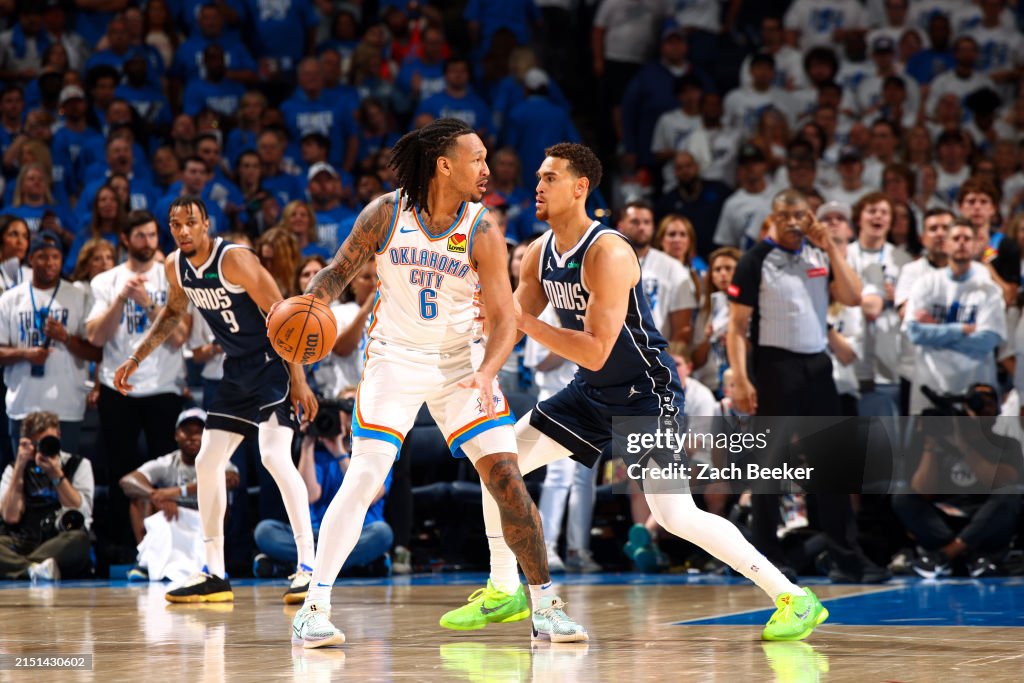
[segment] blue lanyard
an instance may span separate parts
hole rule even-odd
[[[33,311],[33,318],[34,324],[40,333],[45,343],[46,337],[44,332],[45,326],[45,321],[48,317],[54,301],[59,290],[61,282],[59,277],[53,292],[49,303],[45,308],[37,309],[34,297],[34,286],[30,283],[29,289],[30,295],[30,299]]]

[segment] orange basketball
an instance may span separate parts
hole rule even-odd
[[[292,297],[280,303],[267,320],[268,335],[275,350],[284,360],[308,365],[320,361],[329,354],[335,343],[337,335],[337,322],[327,303],[308,294]]]

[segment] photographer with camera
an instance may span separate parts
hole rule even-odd
[[[50,412],[32,412],[21,423],[21,434],[15,463],[7,466],[0,481],[0,577],[17,580],[57,580],[62,576],[83,575],[89,568],[90,539],[87,531],[91,518],[94,484],[91,462],[61,450],[60,416]]]
[[[915,349],[914,379],[910,402],[910,415],[919,415],[929,405],[920,388],[927,385],[941,393],[962,394],[974,383],[983,383],[995,386],[997,370],[994,351],[1007,336],[1005,306],[1000,290],[993,282],[985,266],[974,262],[978,236],[976,226],[963,219],[954,222],[944,243],[948,266],[925,273],[915,282],[906,305],[903,328]]]
[[[921,387],[935,408],[926,409],[922,427],[921,455],[910,479],[910,491],[893,495],[892,509],[919,546],[918,557],[911,563],[915,572],[926,579],[951,575],[954,564],[966,560],[966,571],[974,578],[997,574],[999,561],[1006,552],[1015,530],[1021,496],[1012,487],[1020,481],[1023,467],[1021,444],[1014,439],[993,433],[1000,406],[996,391],[990,384],[972,384],[964,396],[938,395],[927,387]]]
[[[354,391],[339,400],[319,399],[320,409],[312,423],[305,423],[298,468],[307,488],[314,539],[318,539],[320,525],[331,501],[340,488],[350,462],[353,401]],[[393,532],[384,519],[385,498],[393,480],[390,472],[366,513],[360,536],[343,568],[347,572],[357,568],[370,575],[387,575],[388,571],[378,562],[392,546]],[[264,519],[256,526],[254,537],[259,553],[254,560],[254,575],[263,577],[283,575],[296,565],[297,553],[293,533],[287,523],[273,519]],[[294,584],[284,596],[285,603],[300,603],[305,597],[307,586],[298,586]]]

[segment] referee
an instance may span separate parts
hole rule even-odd
[[[732,400],[739,411],[762,416],[796,418],[841,416],[842,410],[833,379],[831,361],[827,353],[827,314],[830,298],[850,307],[860,306],[861,282],[812,212],[804,196],[791,188],[775,195],[768,220],[768,236],[741,257],[728,292],[731,310],[726,345],[735,383]],[[835,580],[875,582],[887,579],[889,574],[866,559],[856,542],[849,496],[836,492],[811,496],[808,502],[812,517],[829,538],[834,568],[830,575]],[[780,521],[778,494],[760,494],[752,497],[754,543],[772,561],[785,564],[777,536]],[[842,440],[833,429],[801,442],[813,466],[827,457],[815,471],[832,475],[828,479],[847,483],[839,473],[856,467],[857,461],[836,448]],[[785,452],[792,432],[787,429],[769,441]]]

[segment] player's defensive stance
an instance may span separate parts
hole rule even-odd
[[[440,119],[403,137],[395,146],[392,161],[402,189],[379,198],[363,210],[330,266],[319,272],[306,290],[321,299],[334,300],[368,259],[375,257],[379,281],[365,353],[364,373],[355,400],[351,465],[323,520],[312,583],[304,605],[293,620],[292,642],[308,648],[344,643],[344,636],[329,620],[331,586],[357,540],[367,508],[393,464],[422,403],[426,403],[456,457],[469,457],[494,502],[496,533],[502,535],[527,576],[533,600],[533,636],[560,642],[587,640],[587,631],[567,617],[551,585],[539,515],[518,470],[513,419],[495,377],[512,348],[517,334],[504,238],[490,223],[480,203],[489,175],[484,144],[468,125],[454,119]],[[479,286],[487,291],[487,309],[493,328],[486,349],[474,340],[475,294]],[[515,616],[520,620],[532,614],[524,603]]]
[[[143,360],[175,330],[191,302],[207,322],[225,353],[224,376],[210,410],[195,465],[198,487],[198,501],[206,553],[206,567],[179,587],[166,593],[169,602],[217,602],[234,600],[225,572],[223,525],[227,502],[225,470],[228,461],[245,436],[257,435],[262,461],[280,489],[298,550],[298,567],[284,601],[297,603],[304,597],[311,576],[314,548],[306,486],[291,459],[294,416],[301,406],[305,420],[314,418],[318,404],[307,384],[301,365],[288,365],[273,350],[267,338],[264,312],[283,298],[277,286],[251,249],[209,237],[209,220],[205,204],[197,198],[179,198],[169,208],[169,227],[178,249],[171,253],[164,264],[169,285],[168,301],[133,354],[116,371],[113,386],[126,395],[132,388],[128,381]]]
[[[574,380],[563,390],[539,404],[516,424],[520,469],[524,474],[567,456],[593,467],[613,435],[612,417],[648,416],[675,421],[683,416],[683,391],[666,343],[655,326],[640,281],[640,265],[626,237],[588,217],[585,210],[586,195],[601,181],[601,164],[592,151],[583,145],[562,143],[549,148],[537,175],[536,214],[551,225],[551,230],[531,245],[523,259],[520,284],[515,293],[519,329],[554,353],[580,366]],[[698,509],[689,493],[647,493],[646,498],[654,517],[666,530],[699,546],[754,582],[774,600],[778,608],[762,634],[768,640],[801,640],[827,618],[828,613],[811,591],[795,586],[741,535],[728,520]],[[496,505],[486,489],[483,493],[485,525],[491,553],[491,575],[486,587],[472,596],[468,604],[442,616],[441,626],[461,630],[482,628],[491,622],[516,620],[500,606],[522,601],[515,560],[501,539]],[[552,327],[536,318],[550,302],[559,317],[561,328]]]

